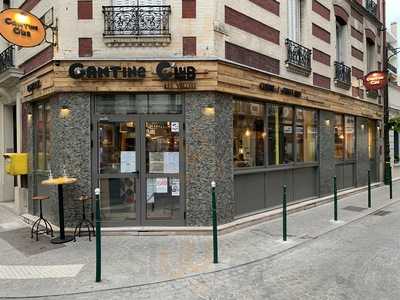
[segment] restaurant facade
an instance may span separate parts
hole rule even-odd
[[[27,119],[26,141],[32,170],[37,170],[30,175],[30,195],[49,194],[56,199],[56,190],[40,185],[41,181],[48,178],[50,169],[53,176],[67,175],[79,179],[76,184],[64,187],[65,221],[72,227],[81,216],[80,195],[93,195],[94,188],[99,186],[101,191],[101,215],[105,226],[125,227],[134,226],[201,226],[210,224],[210,181],[217,182],[218,213],[220,222],[226,223],[241,217],[279,207],[282,199],[282,188],[285,183],[288,187],[288,200],[293,203],[332,194],[333,177],[337,175],[338,189],[347,189],[366,185],[368,170],[371,170],[373,181],[379,181],[380,111],[378,105],[359,101],[355,106],[355,99],[291,81],[253,69],[222,60],[183,61],[78,61],[65,61],[52,63],[22,80],[24,114]],[[57,222],[57,200],[45,208],[52,221]],[[35,208],[30,206],[29,210],[35,214]]]
[[[136,228],[144,226],[206,226],[211,224],[211,182],[215,180],[219,224],[281,207],[283,185],[288,187],[288,201],[292,204],[331,195],[335,175],[339,191],[367,185],[369,169],[374,183],[382,180],[383,109],[380,92],[366,92],[361,80],[366,73],[382,67],[381,7],[374,1],[349,0],[233,1],[155,0],[119,0],[73,1],[28,0],[10,2],[39,17],[46,26],[46,41],[36,48],[18,48],[8,44],[0,55],[0,65],[7,60],[2,76],[14,69],[20,70],[17,78],[14,74],[16,111],[16,150],[28,153],[29,173],[24,180],[18,179],[18,187],[26,192],[20,201],[26,215],[39,215],[38,204],[31,199],[37,195],[49,195],[51,200],[43,202],[44,215],[54,224],[59,224],[58,189],[41,184],[50,177],[68,176],[78,180],[64,187],[64,214],[66,227],[74,227],[82,218],[81,196],[90,196],[86,211],[94,219],[94,189],[100,187],[101,217],[103,226],[119,228]]]

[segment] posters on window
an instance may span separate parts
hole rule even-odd
[[[180,184],[179,179],[172,179],[170,180],[171,190],[171,195],[174,196],[180,196]]]
[[[152,173],[164,173],[164,157],[163,152],[150,152],[149,155],[149,172]]]
[[[136,151],[121,151],[120,164],[120,172],[123,173],[131,173],[136,172]]]
[[[174,174],[179,173],[179,152],[150,152],[149,159],[149,172],[152,173],[157,173]]]
[[[168,193],[168,178],[156,178],[156,193]]]
[[[171,132],[176,133],[180,132],[179,131],[179,122],[171,122]]]
[[[172,174],[179,173],[179,152],[164,152],[164,173]]]

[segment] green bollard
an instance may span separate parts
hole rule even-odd
[[[283,187],[283,202],[282,206],[283,224],[283,241],[287,241],[287,187],[285,184]]]
[[[337,178],[335,175],[333,179],[334,183],[333,182],[334,186],[334,221],[338,221],[338,205],[337,200],[338,202],[337,195]]]
[[[95,190],[96,204],[96,282],[100,282],[101,280],[101,228],[100,207],[100,188],[96,188]]]
[[[371,208],[372,207],[371,198],[371,172],[372,171],[368,170],[368,208]]]
[[[390,175],[389,173],[390,187],[390,200],[394,199],[393,198],[393,193],[392,178],[392,168],[391,165],[389,169]]]
[[[211,184],[212,190],[212,215],[213,235],[213,255],[214,261],[213,259],[214,264],[217,264],[218,262],[218,245],[217,218],[216,198],[215,192],[216,184],[214,180]]]

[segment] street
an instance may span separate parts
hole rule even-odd
[[[339,222],[332,221],[332,203],[289,215],[288,224],[288,242],[281,242],[281,218],[239,230],[220,237],[220,264],[212,264],[211,238],[207,236],[169,236],[163,237],[103,236],[103,270],[101,283],[94,283],[95,265],[95,243],[81,237],[78,242],[57,246],[51,245],[46,237],[41,237],[39,242],[30,239],[27,226],[2,207],[0,227],[0,298],[5,299],[203,299],[400,299],[400,289],[398,285],[400,256],[398,252],[400,231],[399,223],[400,205],[396,197],[400,191],[400,183],[394,183],[394,200],[389,200],[387,187],[380,187],[373,190],[373,209],[366,209],[366,192],[353,195],[339,201]],[[46,272],[39,274],[40,268],[47,268]]]

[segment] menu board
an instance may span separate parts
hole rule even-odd
[[[120,166],[120,172],[123,173],[131,173],[136,172],[136,151],[121,151]]]

